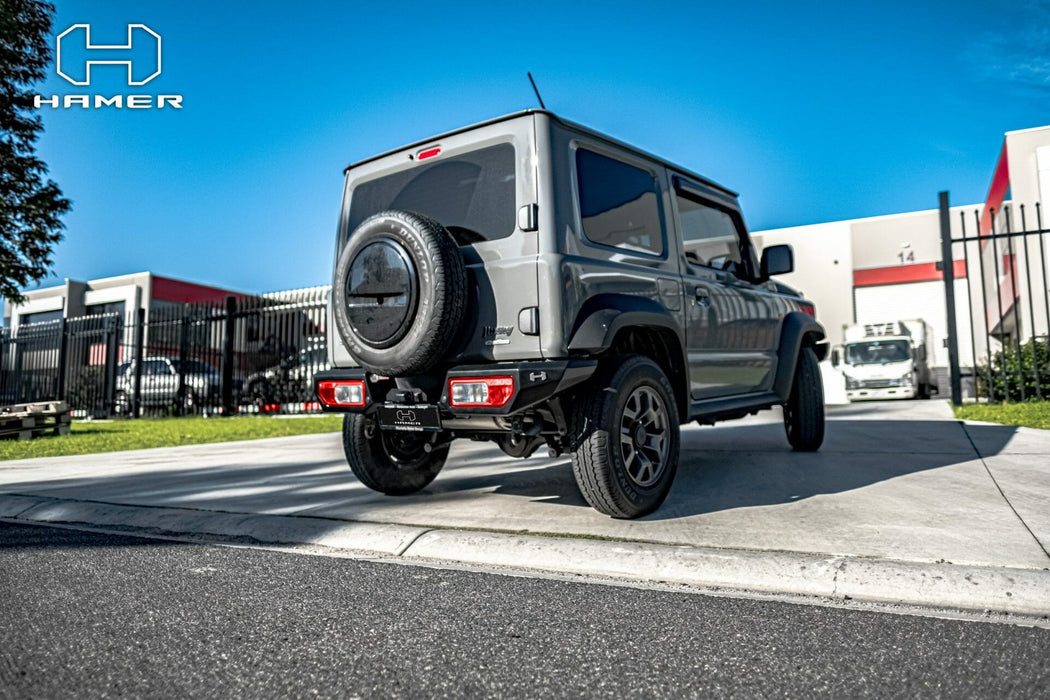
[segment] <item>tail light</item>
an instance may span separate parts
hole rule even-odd
[[[476,407],[497,408],[505,406],[513,396],[515,388],[514,378],[510,376],[487,376],[485,377],[463,377],[450,379],[448,389],[449,400],[452,407]]]
[[[803,313],[809,315],[815,319],[815,305],[811,304],[800,304],[799,310]]]
[[[366,395],[365,381],[361,380],[322,380],[317,383],[317,396],[325,406],[350,407],[364,407]]]

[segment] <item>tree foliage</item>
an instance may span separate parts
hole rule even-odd
[[[24,299],[19,290],[47,275],[52,263],[52,250],[61,239],[64,226],[59,218],[71,208],[56,183],[47,178],[47,165],[35,155],[35,143],[43,127],[41,119],[34,111],[32,85],[44,78],[51,59],[50,37],[54,8],[51,4],[34,0],[0,0],[0,296],[16,302]]]

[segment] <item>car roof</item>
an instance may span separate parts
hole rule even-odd
[[[542,109],[526,109],[442,133],[401,146],[350,164],[344,169],[344,173],[352,169],[373,161],[411,149],[419,148],[435,141],[483,127],[536,114],[544,114],[565,127],[582,132],[589,136],[627,150],[680,172],[704,184],[715,188],[735,198],[738,193],[706,177],[672,162],[590,128],[563,118],[548,110]]]

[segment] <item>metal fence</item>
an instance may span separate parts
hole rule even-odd
[[[119,416],[227,414],[250,412],[300,412],[318,410],[311,385],[314,373],[328,368],[325,323],[326,288],[317,288],[257,297],[229,297],[222,304],[166,305],[127,314],[106,314],[24,325],[13,330],[0,328],[0,402],[6,404],[57,399],[68,401],[76,416],[108,417]]]
[[[952,221],[946,191],[940,194],[940,212],[943,274],[945,285],[949,331],[948,345],[953,404],[961,404],[959,356],[960,336],[956,313],[960,307],[963,311],[958,317],[969,323],[968,333],[979,397],[992,401],[1050,399],[1050,365],[1047,336],[1050,325],[1050,270],[1047,251],[1050,232],[1044,225],[1041,205],[1004,205],[1000,210],[990,209],[959,212],[958,221]],[[955,276],[966,276],[965,298],[957,298]]]

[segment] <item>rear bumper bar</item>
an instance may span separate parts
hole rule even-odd
[[[598,360],[588,359],[560,360],[454,366],[445,373],[439,397],[428,396],[427,401],[438,405],[442,415],[450,417],[485,416],[509,416],[531,408],[568,389],[587,380],[594,373]],[[515,383],[515,391],[510,401],[501,408],[452,408],[449,404],[448,387],[450,379],[461,377],[483,377],[487,376],[513,376]],[[349,413],[367,412],[372,405],[388,402],[388,393],[395,388],[394,379],[378,377],[360,367],[319,371],[314,378],[314,392],[316,396],[318,382],[336,380],[362,380],[366,386],[366,398],[364,407],[345,407],[321,405],[324,412]]]

